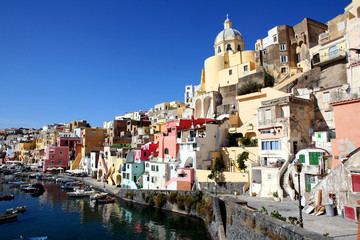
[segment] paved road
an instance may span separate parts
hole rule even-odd
[[[358,224],[354,221],[344,218],[340,216],[329,217],[325,215],[318,216],[314,216],[303,213],[303,218],[304,228],[309,230],[320,234],[324,234],[328,233],[330,237],[332,237],[336,240],[352,240],[357,239],[358,228]],[[245,196],[241,195],[235,197],[239,200],[243,200],[248,202],[248,206],[261,210],[263,205],[269,213],[274,210],[278,210],[281,215],[285,217],[293,216],[294,217],[299,217],[298,206],[298,202],[296,201],[285,200],[281,202],[277,202],[272,199],[266,198],[255,197]],[[99,182],[95,179],[88,177],[82,179],[78,178],[80,180],[99,189],[103,189],[107,192],[115,195],[119,190],[119,188],[115,186],[105,185],[105,189],[103,183]]]
[[[316,232],[320,234],[324,234],[329,233],[329,236],[337,240],[350,240],[357,239],[358,228],[358,224],[354,221],[338,216],[330,217],[326,216],[326,214],[318,216],[309,215],[303,212],[303,224],[305,228],[311,231]],[[259,210],[264,206],[266,210],[270,213],[272,211],[277,210],[282,216],[287,217],[291,216],[299,218],[298,203],[297,201],[285,200],[281,202],[277,202],[272,199],[266,198],[255,197],[245,196],[237,196],[236,199],[247,201],[248,205]]]

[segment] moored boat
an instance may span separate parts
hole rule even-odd
[[[14,195],[10,194],[6,195],[0,196],[0,201],[8,200],[12,200],[16,197]]]
[[[0,223],[3,223],[12,221],[16,221],[17,219],[17,213],[13,212],[11,213],[1,213],[0,216]]]
[[[98,204],[99,203],[111,203],[115,202],[115,197],[107,197],[109,198],[105,198],[97,199]]]
[[[92,191],[86,191],[81,189],[79,190],[74,191],[76,192],[71,192],[67,193],[68,197],[88,197],[96,193],[94,192],[96,191],[90,190]]]
[[[91,200],[95,200],[100,199],[107,197],[108,194],[103,192],[100,192],[96,193],[92,196],[90,198]]]
[[[25,206],[19,206],[21,207],[11,208],[6,210],[6,213],[9,213],[7,214],[15,212],[16,213],[23,213],[27,211],[27,207]]]

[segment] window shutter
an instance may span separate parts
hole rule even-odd
[[[305,155],[301,155],[303,154],[299,155],[299,159],[301,163],[305,163]]]
[[[353,193],[354,192],[360,192],[360,175],[358,174],[351,174],[352,186]]]

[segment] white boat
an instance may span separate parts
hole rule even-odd
[[[77,190],[74,192],[69,192],[67,193],[68,197],[88,197],[94,195],[96,192],[92,190],[91,191],[87,191],[80,189],[81,190]]]
[[[96,193],[90,197],[91,200],[95,200],[104,198],[109,194],[102,192],[98,192]]]

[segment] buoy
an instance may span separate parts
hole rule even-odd
[[[40,205],[43,206],[43,204]]]

